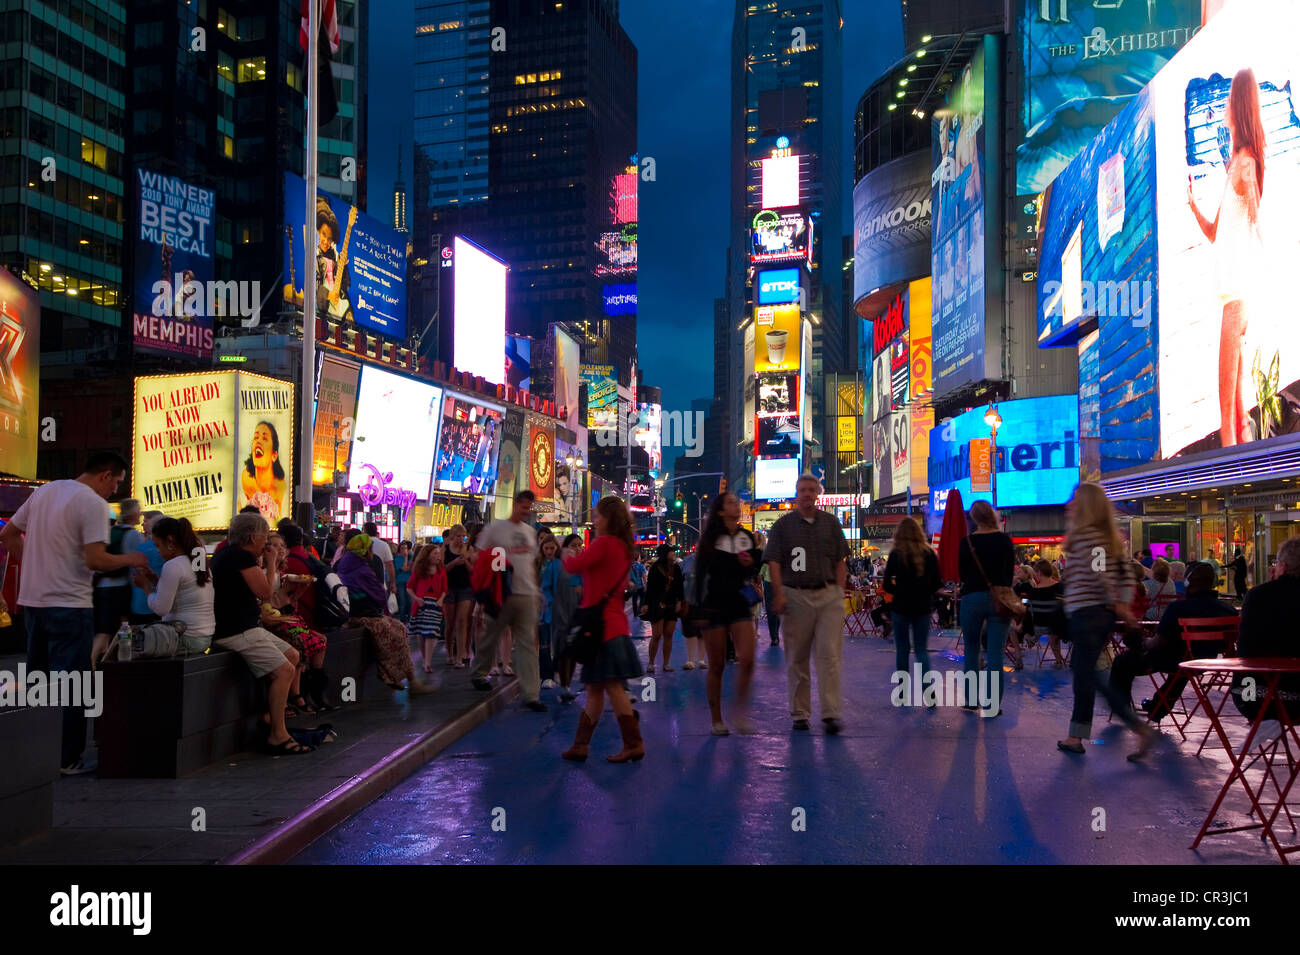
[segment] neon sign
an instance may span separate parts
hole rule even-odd
[[[403,522],[407,519],[410,511],[416,502],[418,494],[414,491],[387,486],[393,477],[392,472],[384,473],[370,464],[363,464],[362,468],[370,472],[367,482],[359,488],[358,492],[362,502],[367,507],[393,505],[401,508]]]

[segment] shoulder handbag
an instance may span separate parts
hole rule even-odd
[[[1020,599],[1009,586],[1001,585],[992,585],[978,557],[977,552],[969,538],[964,538],[966,544],[976,564],[988,587],[995,610],[1002,619],[1013,620],[1019,620],[1025,613],[1025,608]]]
[[[594,661],[604,641],[604,608],[608,601],[625,586],[627,579],[626,574],[606,595],[603,599],[592,605],[578,609],[566,639],[563,655],[577,663],[587,666]]]

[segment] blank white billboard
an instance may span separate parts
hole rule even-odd
[[[454,365],[458,370],[479,376],[491,383],[500,384],[505,382],[506,264],[458,235],[454,240]]]

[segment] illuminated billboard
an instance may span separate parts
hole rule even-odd
[[[504,382],[504,355],[506,320],[506,263],[461,236],[456,236],[453,243],[454,279],[454,365],[458,370],[482,377],[495,385]]]
[[[611,211],[614,224],[619,225],[638,222],[638,172],[631,171],[614,175],[611,190]]]
[[[930,157],[924,150],[918,150],[876,168],[859,180],[853,190],[853,295],[856,300],[892,284],[926,275],[930,268],[931,224],[932,203]]]
[[[789,500],[795,497],[798,478],[800,474],[799,458],[794,458],[760,459],[755,460],[754,500]]]
[[[634,274],[637,270],[637,223],[629,223],[620,230],[603,233],[596,244],[601,260],[593,271],[598,275],[621,275]]]
[[[218,296],[219,289],[214,284],[215,192],[167,175],[137,167],[135,196],[136,224],[132,338],[134,350],[202,361],[212,356],[214,314],[232,316],[261,306],[237,283],[220,283],[230,291]],[[230,296],[244,292],[244,299],[232,300]]]
[[[616,372],[614,365],[580,364],[580,379],[587,384],[587,410],[586,427],[591,430],[616,431],[618,427],[618,401]]]
[[[621,283],[619,284],[606,284],[602,290],[602,308],[605,315],[612,317],[635,315],[637,311],[637,283]]]
[[[985,325],[1000,305],[1002,270],[998,264],[1000,241],[985,242],[990,224],[997,239],[1000,204],[998,149],[998,36],[986,35],[969,63],[961,68],[943,108],[933,113],[932,170],[933,201],[931,259],[932,292],[933,378],[935,391],[941,395],[1001,374],[997,349],[986,349],[985,344],[990,337]],[[995,130],[992,140],[986,141],[989,129]]]
[[[762,305],[787,304],[800,302],[800,268],[783,268],[760,271],[755,278],[755,286],[757,290],[757,304]]]
[[[170,516],[187,518],[197,530],[224,530],[235,512],[251,504],[272,524],[292,514],[295,392],[293,383],[245,372],[213,371],[135,378],[132,466],[132,495],[147,509],[162,510]]]
[[[797,372],[800,367],[800,307],[796,305],[759,306],[755,308],[755,359],[754,370],[759,374],[778,372]]]
[[[553,377],[554,399],[561,419],[570,430],[576,430],[582,425],[579,398],[580,348],[578,342],[566,333],[557,325],[553,325]]]
[[[1043,344],[1080,342],[1080,399],[1098,423],[1096,466],[1102,474],[1146,463],[1300,432],[1300,349],[1296,349],[1290,277],[1300,243],[1300,127],[1293,95],[1300,61],[1290,40],[1300,25],[1300,12],[1293,3],[1261,2],[1227,6],[1187,44],[1069,166],[1044,197],[1042,271],[1039,278],[1039,339]]]
[[[633,437],[635,444],[646,451],[648,459],[648,467],[653,476],[662,468],[662,410],[660,404],[646,403],[637,403],[637,419]]]
[[[436,491],[467,494],[478,496],[495,494],[500,451],[503,436],[505,411],[504,407],[485,403],[477,397],[447,392],[442,401],[442,414],[433,474],[433,486]]]
[[[752,248],[751,261],[757,263],[797,260],[811,257],[812,241],[812,222],[802,211],[790,211],[780,212],[770,209],[763,209],[755,215],[752,225]]]
[[[761,417],[779,415],[789,415],[797,413],[799,409],[798,405],[800,381],[797,375],[759,378],[757,386],[757,415]]]
[[[996,407],[1003,420],[996,437],[996,507],[1009,507],[1060,505],[1069,500],[1079,482],[1078,398],[1074,394],[1001,401]],[[991,442],[991,431],[984,419],[987,408],[978,406],[931,430],[929,437],[928,481],[932,504],[953,488],[958,488],[967,507],[974,500],[992,500],[992,481],[987,490],[972,489],[972,454]],[[976,453],[975,485],[980,486],[980,454]],[[942,508],[931,507],[931,513],[942,517]]]
[[[357,363],[343,361],[322,353],[314,410],[312,480],[314,485],[332,485],[334,469],[347,474],[350,468],[350,456],[357,404],[359,381],[361,369]]]
[[[37,467],[40,348],[40,305],[38,293],[0,266],[0,463],[0,469],[21,478],[35,479]]]
[[[359,390],[348,481],[348,491],[357,492],[375,480],[375,473],[392,476],[383,483],[396,490],[413,492],[415,501],[423,502],[429,499],[433,453],[437,439],[442,388],[366,365],[363,369]]]
[[[1065,0],[1019,0],[1019,33],[1023,91],[1015,156],[1017,208],[1022,209],[1019,234],[1032,234],[1033,202],[1103,127],[1107,125],[1201,27],[1202,0],[1162,0],[1158,3],[1093,3]]]
[[[508,385],[526,391],[531,391],[531,339],[519,336],[508,336],[506,340],[505,355],[505,380]]]
[[[762,204],[765,209],[776,209],[800,205],[800,156],[791,155],[767,158],[761,160],[761,192]]]
[[[283,248],[285,305],[303,306],[303,283],[314,276],[319,317],[350,322],[391,339],[404,340],[407,336],[406,299],[406,236],[344,201],[318,190],[313,232],[309,242],[302,232],[308,220],[304,211],[306,181],[287,171],[284,178],[286,227]],[[315,268],[310,274],[303,262],[308,247],[315,251]]]

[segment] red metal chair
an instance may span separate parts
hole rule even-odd
[[[1183,661],[1210,656],[1209,645],[1217,645],[1213,656],[1231,657],[1235,655],[1236,641],[1240,622],[1238,617],[1179,618],[1180,633],[1184,646]],[[1186,727],[1202,706],[1199,696],[1190,711],[1182,700],[1181,691],[1177,700],[1168,699],[1173,679],[1166,677],[1157,683],[1158,673],[1148,673],[1157,691],[1155,709],[1167,709],[1169,716],[1180,736],[1186,740]],[[1219,706],[1220,712],[1229,695],[1230,677],[1219,675],[1206,684],[1205,689],[1222,689],[1226,692]],[[1197,749],[1198,756],[1209,738],[1212,728],[1206,731]],[[1174,707],[1181,707],[1181,712]]]

